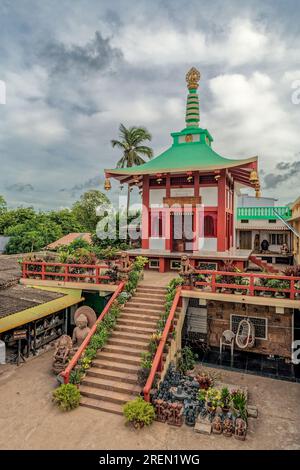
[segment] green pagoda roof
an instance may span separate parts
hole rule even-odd
[[[200,74],[194,67],[187,73],[186,78],[189,92],[187,97],[186,114],[186,127],[181,131],[170,134],[173,138],[173,145],[156,157],[141,165],[128,168],[123,168],[109,169],[105,171],[107,177],[111,176],[117,179],[128,176],[164,173],[174,173],[190,171],[202,171],[218,170],[235,167],[242,167],[252,163],[257,164],[257,157],[241,160],[224,157],[213,150],[211,146],[213,139],[208,130],[199,127],[200,116],[199,105],[199,100],[197,92],[198,85],[200,78]]]

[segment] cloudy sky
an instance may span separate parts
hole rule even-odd
[[[152,132],[155,155],[171,144],[170,133],[184,128],[185,102],[186,98],[185,73],[192,64],[201,70],[200,100],[201,106],[201,126],[209,129],[215,140],[214,149],[223,155],[234,158],[259,156],[264,195],[278,197],[281,203],[287,203],[300,195],[300,137],[299,133],[300,111],[300,0],[230,1],[208,0],[99,0],[0,0],[0,80],[5,81],[7,90],[6,105],[0,105],[0,190],[11,206],[30,205],[43,209],[69,207],[86,189],[103,187],[103,168],[114,167],[120,156],[117,149],[111,149],[110,139],[117,136],[119,123],[145,126]]]

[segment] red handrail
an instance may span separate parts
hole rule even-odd
[[[63,282],[71,282],[75,279],[83,279],[87,278],[87,283],[93,279],[99,284],[101,280],[108,280],[111,278],[109,276],[100,274],[100,269],[109,269],[109,264],[97,264],[61,263],[38,261],[22,261],[22,277],[27,279],[31,275],[40,276],[41,280],[46,280],[47,278],[56,277],[62,278]],[[87,270],[93,270],[94,274],[88,272],[84,273],[73,273],[69,271],[73,268],[83,268]],[[46,271],[46,268],[50,267],[56,268],[54,267],[64,268],[64,272]],[[36,266],[40,266],[42,270],[38,271],[33,271],[27,268],[33,267]]]
[[[177,289],[168,318],[166,322],[160,342],[158,346],[153,360],[151,369],[146,383],[143,390],[144,399],[150,403],[150,393],[155,376],[158,370],[162,371],[162,357],[164,348],[169,335],[172,324],[181,294],[181,286],[177,288]]]
[[[197,281],[196,280],[195,285],[211,287],[211,292],[216,292],[216,288],[240,289],[238,290],[247,291],[249,296],[255,296],[255,291],[285,292],[289,294],[290,299],[295,299],[295,294],[300,293],[300,289],[295,288],[295,283],[300,281],[300,277],[274,274],[263,274],[238,272],[218,271],[200,270],[196,270],[195,274],[211,275],[211,280]],[[255,278],[262,279],[275,279],[289,282],[290,288],[279,288],[255,285]],[[249,279],[249,284],[244,285],[226,282],[216,282],[216,276],[220,275],[229,278],[241,277]]]
[[[125,282],[121,282],[118,286],[116,290],[104,308],[101,314],[98,318],[81,345],[72,358],[69,363],[65,370],[60,374],[64,379],[65,384],[69,383],[69,379],[71,371],[75,366],[80,358],[82,354],[88,345],[98,326],[108,312],[111,306],[119,294],[120,294],[124,287]]]

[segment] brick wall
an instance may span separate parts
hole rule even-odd
[[[291,344],[293,340],[293,309],[284,308],[284,314],[277,314],[275,307],[269,307],[254,305],[246,305],[228,302],[208,301],[207,305],[208,313],[208,345],[219,347],[220,338],[223,331],[230,328],[230,318],[232,314],[243,316],[267,318],[267,339],[256,339],[254,347],[249,349],[249,351],[269,355],[276,355],[289,358],[291,357]]]

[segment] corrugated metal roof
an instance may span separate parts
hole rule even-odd
[[[48,302],[35,306],[26,309],[17,313],[12,314],[0,319],[0,333],[13,329],[33,321],[37,320],[46,316],[57,312],[63,309],[78,303],[85,298],[82,297],[82,291],[77,289],[45,288],[45,290],[49,290],[55,292],[65,294],[63,296]]]

